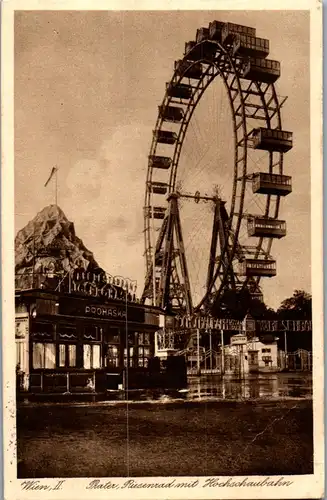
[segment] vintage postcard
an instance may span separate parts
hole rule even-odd
[[[163,8],[149,2],[31,1],[2,2],[2,314],[5,500],[52,499],[240,499],[324,498],[323,283],[322,219],[323,213],[322,124],[322,3],[317,1],[169,1]]]

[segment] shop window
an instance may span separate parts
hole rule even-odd
[[[92,325],[86,325],[84,329],[84,339],[88,341],[101,341],[102,328]]]
[[[134,349],[135,348],[131,347],[129,349],[129,367],[132,367],[133,365],[133,359]],[[127,350],[125,347],[124,352],[124,365],[126,368],[127,364]]]
[[[148,365],[148,360],[150,356],[151,337],[149,333],[142,332],[138,333],[138,344],[137,361],[137,365],[140,367],[144,367],[145,369]]]
[[[265,366],[268,366],[272,364],[272,360],[271,356],[263,356],[262,359],[265,364]]]
[[[60,340],[73,341],[77,339],[77,336],[76,327],[72,325],[58,325],[57,328],[57,334]]]
[[[147,368],[146,367],[148,366],[148,359],[150,356],[150,347],[140,346],[138,348],[138,366]]]
[[[134,333],[129,333],[128,336],[128,345],[130,346],[134,346],[135,342],[135,333],[133,332]],[[126,339],[126,334],[124,335],[125,337]]]
[[[52,323],[42,322],[34,322],[33,320],[31,327],[31,337],[37,340],[45,341],[49,341],[53,340],[54,336],[54,327]]]
[[[100,346],[101,345],[93,344],[84,344],[83,347],[83,367],[86,369],[94,369],[101,368]]]
[[[119,330],[113,329],[107,329],[109,330],[105,331],[105,339],[108,343],[109,344],[119,344],[120,342],[120,335]]]
[[[138,341],[139,345],[149,345],[150,343],[150,334],[148,333],[139,333],[138,336]]]
[[[118,346],[114,345],[108,345],[107,349],[106,360],[106,366],[109,368],[115,368],[119,367],[119,350]]]
[[[33,368],[38,369],[36,368],[54,369],[56,366],[56,351],[54,343],[33,343]]]
[[[76,345],[74,344],[59,344],[59,367],[76,367]]]

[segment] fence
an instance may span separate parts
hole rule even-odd
[[[216,351],[212,349],[206,350],[202,347],[198,350],[194,348],[178,351],[177,355],[184,355],[186,360],[188,375],[207,374],[223,374],[232,373],[237,374],[242,372],[242,362],[240,354],[223,354],[222,350]],[[301,349],[296,351],[287,353],[285,357],[285,351],[278,351],[278,371],[288,370],[293,371],[312,371],[312,352]]]
[[[199,351],[195,346],[194,348],[190,348],[179,351],[176,354],[180,356],[185,356],[186,363],[187,367],[187,375],[195,375],[199,373],[199,371],[203,374],[215,374],[222,373],[222,365],[223,361],[221,352],[210,349],[206,350],[202,347],[199,347]]]
[[[278,360],[278,365],[280,370],[301,371],[312,371],[312,352],[302,349],[298,349],[297,351],[293,352],[286,353],[286,355],[284,351],[279,351]]]

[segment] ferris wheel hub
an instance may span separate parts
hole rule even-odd
[[[185,193],[177,191],[178,192],[173,192],[168,194],[167,199],[167,201],[169,201],[174,198],[174,199],[183,198],[192,199],[197,203],[202,200],[203,201],[210,201],[217,202],[226,203],[226,202],[220,199],[219,196],[215,195],[213,196],[203,195],[198,191],[197,191],[193,194]]]

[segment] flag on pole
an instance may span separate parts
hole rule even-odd
[[[54,175],[58,170],[58,168],[57,167],[53,167],[51,171],[50,175],[44,186],[44,187],[48,187],[47,186]]]

